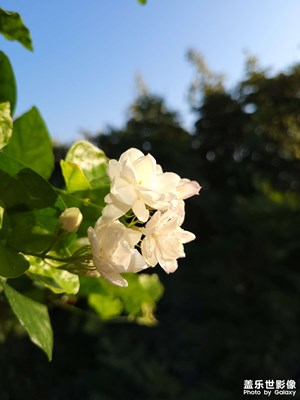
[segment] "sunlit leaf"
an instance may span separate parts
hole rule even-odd
[[[13,70],[10,62],[7,56],[0,50],[0,103],[5,102],[10,102],[12,115],[15,108],[16,100],[16,83]]]
[[[18,13],[6,11],[0,8],[0,31],[7,39],[12,40],[16,40],[20,42],[24,47],[30,50],[33,50],[31,38],[30,33],[28,29],[25,25],[21,17]]]
[[[12,134],[12,130],[13,126],[12,119],[10,113],[10,105],[9,101],[4,103],[0,103],[0,149],[1,149],[7,145],[9,141]]]
[[[72,162],[61,160],[61,166],[63,175],[68,192],[72,193],[78,191],[82,191],[91,189],[91,186],[87,178],[84,174],[80,166]]]
[[[72,274],[67,271],[58,269],[54,267],[49,266],[42,260],[35,257],[30,257],[30,268],[28,272],[29,276],[37,282],[50,289],[55,293],[61,293],[76,294],[79,289],[79,279],[77,275]]]
[[[49,316],[47,307],[46,306],[31,299],[19,293],[4,281],[2,281],[2,284],[5,294],[10,305],[15,314],[27,332],[32,342],[42,349],[46,354],[50,362],[52,358],[53,342],[53,333]]]
[[[0,276],[8,278],[14,278],[19,276],[23,274],[29,267],[29,263],[22,254],[20,254],[16,251],[14,251],[8,248],[0,241]]]
[[[13,134],[9,143],[4,150],[5,153],[16,158],[45,178],[49,178],[54,168],[54,159],[53,148],[48,130],[37,108],[33,107],[33,108],[14,121]]]
[[[90,184],[94,188],[100,188],[109,184],[109,183],[106,171],[107,171],[108,160],[103,151],[97,148],[97,147],[86,141],[82,140],[74,143],[67,154],[66,159],[67,162],[77,164],[80,168]]]

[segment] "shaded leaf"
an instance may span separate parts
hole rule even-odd
[[[46,354],[50,362],[52,358],[53,342],[53,333],[49,316],[47,307],[46,306],[31,299],[21,294],[11,287],[6,282],[2,281],[2,284],[5,294],[10,305],[15,314],[27,332],[32,342],[42,349]]]
[[[45,178],[49,178],[54,168],[54,157],[51,139],[46,126],[37,108],[33,107],[33,108],[14,121],[13,134],[8,146],[5,147],[4,152],[16,158]]]
[[[9,141],[12,134],[12,130],[13,126],[12,119],[10,113],[10,105],[9,101],[4,103],[0,103],[0,149],[1,149],[7,145]]]
[[[30,50],[33,50],[31,38],[30,33],[28,29],[25,25],[21,17],[18,13],[6,11],[0,8],[0,31],[4,37],[10,40],[16,40],[20,42],[24,47]]]
[[[2,151],[0,154],[0,200],[8,212],[23,211],[52,207],[56,209],[57,215],[66,208],[65,204],[60,197],[54,190],[48,182],[35,172],[16,159],[6,154]]]
[[[13,70],[10,61],[6,55],[0,50],[0,103],[9,101],[11,108],[12,115],[15,108],[17,92],[15,78]]]
[[[14,251],[8,248],[0,241],[0,276],[8,278],[14,278],[19,276],[23,274],[29,267],[29,263],[22,254],[20,254],[16,251]]]
[[[45,208],[20,212],[15,212],[10,215],[10,232],[7,238],[9,244],[13,247],[21,251],[36,253],[40,253],[49,248],[56,238],[56,232],[58,217],[58,211],[54,208],[47,207]]]

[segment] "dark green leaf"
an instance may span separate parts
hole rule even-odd
[[[17,317],[26,330],[32,342],[42,349],[46,354],[50,362],[52,358],[53,342],[53,333],[49,316],[47,307],[44,305],[22,295],[10,286],[4,281],[2,281],[2,285],[9,304]]]
[[[10,105],[9,101],[4,103],[0,103],[0,149],[1,149],[7,145],[10,139],[12,132],[13,125],[12,120],[10,113]]]
[[[46,126],[37,108],[34,107],[30,110],[14,121],[13,135],[7,147],[5,147],[4,152],[16,158],[48,180],[53,170],[54,166],[54,155],[51,140]]]
[[[15,78],[11,64],[7,56],[0,50],[0,103],[9,101],[11,106],[11,113],[13,114],[14,108],[15,110],[17,91]]]
[[[23,255],[15,251],[11,250],[5,246],[0,241],[0,276],[8,278],[14,278],[19,276],[23,274],[29,267],[29,262],[25,259]]]
[[[0,152],[0,200],[5,208],[10,212],[15,211],[25,211],[50,207],[56,208],[58,213],[66,208],[65,204],[48,182],[35,172],[16,159],[7,155],[3,152]]]
[[[18,13],[6,11],[0,8],[0,31],[7,39],[12,40],[16,40],[20,42],[24,47],[30,50],[33,50],[32,43],[29,30],[25,25],[21,17]]]
[[[58,218],[58,213],[56,209],[49,207],[30,211],[16,212],[10,215],[10,232],[7,238],[9,244],[20,251],[35,253],[40,253],[49,248],[54,243]]]

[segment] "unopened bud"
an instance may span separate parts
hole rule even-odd
[[[82,221],[83,217],[80,211],[77,207],[70,207],[72,208],[68,208],[60,215],[59,220],[60,225],[61,229],[67,232],[76,232],[78,229]]]

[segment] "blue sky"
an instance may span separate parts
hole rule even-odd
[[[0,48],[11,58],[18,85],[18,95],[17,114],[21,114],[35,104],[39,108],[53,138],[66,142],[78,139],[80,130],[84,129],[93,132],[99,132],[108,125],[120,127],[124,124],[128,107],[136,95],[135,76],[139,72],[152,92],[161,95],[166,99],[168,105],[181,113],[183,122],[188,126],[194,120],[187,103],[187,89],[193,77],[193,69],[186,59],[187,49],[193,48],[203,53],[212,70],[226,74],[228,86],[233,86],[243,75],[245,49],[258,56],[262,65],[273,67],[275,72],[300,61],[300,2],[296,0],[275,1],[267,0],[149,0],[146,6],[139,5],[136,0],[53,0],[49,1],[33,0],[2,0],[2,8],[19,12],[31,31],[34,47],[33,53],[26,50],[19,44],[0,38]]]

